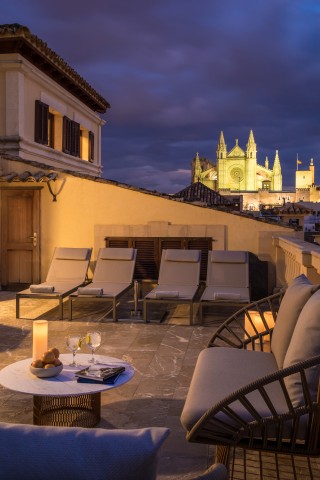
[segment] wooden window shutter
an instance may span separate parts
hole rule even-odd
[[[80,157],[80,124],[76,122],[72,121],[71,122],[71,155],[78,157]]]
[[[155,280],[158,278],[160,261],[158,253],[158,238],[142,238],[128,237],[124,238],[120,237],[105,237],[105,247],[122,248],[131,247],[137,249],[137,255],[134,276],[135,279],[140,280],[148,279]]]
[[[148,279],[151,280],[157,280],[159,273],[159,267],[160,261],[158,253],[158,238],[141,238],[133,240],[133,247],[137,249],[137,256],[135,272],[135,278],[138,280]]]
[[[205,281],[206,279],[208,252],[210,249],[212,238],[193,238],[179,237],[173,238],[143,237],[105,237],[105,247],[113,247],[122,248],[131,247],[137,249],[137,257],[134,275],[134,278],[138,280],[158,280],[162,251],[164,249],[196,249],[201,250],[201,268],[200,279]]]
[[[89,132],[89,149],[88,156],[89,162],[94,162],[94,133],[90,131]]]
[[[106,248],[127,248],[132,245],[129,245],[129,240],[126,238],[112,238],[106,237],[105,240],[105,244]]]
[[[64,116],[63,119],[63,134],[62,145],[62,149],[64,153],[71,154],[71,133],[72,135],[71,126],[71,121],[68,117]]]
[[[200,280],[206,281],[207,271],[208,253],[211,248],[212,240],[211,238],[202,238],[198,237],[200,238],[187,238],[186,240],[188,249],[201,250],[201,261],[200,276]]]
[[[183,249],[184,247],[184,245],[183,238],[161,238],[160,241],[160,247],[161,253],[163,249]]]
[[[48,129],[49,109],[48,105],[36,99],[35,104],[35,142],[46,145],[48,145]]]

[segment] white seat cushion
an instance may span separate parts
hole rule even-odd
[[[215,405],[226,397],[242,387],[264,376],[277,371],[277,365],[273,355],[269,353],[244,350],[220,347],[214,347],[203,350],[199,355],[187,397],[181,417],[181,422],[186,429],[190,430],[206,411]],[[254,404],[256,409],[260,411],[262,416],[270,416],[270,412],[265,403],[259,394],[255,393],[249,397]],[[270,393],[274,401],[281,405],[281,410],[286,411],[286,404],[280,389],[275,388],[271,388]],[[242,405],[238,403],[235,407],[237,412],[251,420],[251,418]]]

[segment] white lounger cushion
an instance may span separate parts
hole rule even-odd
[[[320,355],[320,290],[317,290],[306,303],[301,312],[298,319],[287,351],[284,360],[283,367],[285,368],[318,355]],[[300,375],[296,374],[291,376],[286,379],[286,385],[288,389],[292,403],[295,407],[304,404],[304,400]],[[312,400],[316,400],[320,370],[320,366],[318,365],[306,371],[306,376],[311,394]]]
[[[51,427],[0,423],[0,439],[1,447],[0,452],[1,478],[8,480],[61,480],[65,479],[84,480],[90,479],[97,480],[141,480],[156,480],[158,450],[169,434],[169,429],[159,427],[128,430],[106,430],[101,428]]]
[[[88,268],[92,249],[78,248],[63,248],[57,247],[54,252],[53,258],[49,268],[45,283],[54,285],[55,286],[57,282],[73,282],[76,287],[84,283]]]
[[[200,252],[197,250],[172,249],[169,249],[165,251],[165,261],[184,262],[199,262],[200,260]]]
[[[134,252],[134,248],[104,248],[100,250],[99,254],[99,258],[103,259],[116,260],[126,260],[128,261],[133,259]]]
[[[93,283],[102,282],[100,283],[117,284],[128,284],[132,283],[136,258],[137,249],[127,248],[103,248],[99,250],[93,276]]]
[[[210,260],[211,262],[220,263],[247,263],[247,252],[243,251],[211,251],[210,254]]]
[[[275,326],[273,332],[271,344],[271,349],[276,359],[279,368],[283,367],[284,360],[298,319],[301,312],[306,303],[315,291],[319,289],[319,285],[312,285],[305,275],[302,274],[294,279],[288,287],[281,302],[279,309]]]
[[[64,260],[87,260],[89,251],[87,248],[70,248],[56,247],[54,255],[55,259]]]
[[[248,252],[244,251],[228,251],[221,250],[217,251],[209,251],[207,270],[206,287],[219,287],[219,291],[223,291],[223,286],[228,292],[230,287],[237,289],[246,288],[248,291],[246,297],[250,298],[249,291],[249,260]]]
[[[187,250],[169,249],[162,251],[162,255],[158,280],[159,290],[169,291],[170,290],[179,290],[178,286],[185,286],[190,285],[195,286],[199,285],[200,271],[200,266],[201,250]]]

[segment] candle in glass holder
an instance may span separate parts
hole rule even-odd
[[[245,328],[250,336],[254,336],[257,334],[255,330],[260,333],[266,330],[265,326],[259,312],[249,310],[250,317],[255,327],[254,328],[246,314],[245,319]],[[269,328],[271,328],[274,326],[274,322],[273,315],[271,311],[263,311],[264,318]],[[270,335],[265,335],[262,341],[270,341]],[[254,342],[258,343],[261,341],[257,338]]]
[[[37,320],[33,322],[33,360],[39,359],[48,348],[48,321],[44,320]]]

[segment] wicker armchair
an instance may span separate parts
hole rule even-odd
[[[230,384],[241,385],[240,376],[250,378],[250,374],[242,371],[247,368],[252,372],[256,365],[249,365],[256,361],[258,370],[260,359],[273,357],[273,353],[266,353],[270,348],[270,342],[265,340],[271,340],[279,309],[286,292],[282,291],[246,306],[239,310],[225,321],[214,334],[205,350],[200,354],[196,367],[181,420],[187,431],[187,441],[217,445],[215,462],[221,462],[233,469],[240,449],[243,463],[243,476],[237,477],[231,471],[231,478],[281,478],[281,472],[278,466],[278,455],[290,455],[291,476],[284,478],[305,479],[320,478],[314,476],[310,457],[317,457],[320,453],[320,416],[319,393],[310,390],[310,374],[318,385],[319,379],[320,354],[283,368],[278,368],[251,381],[230,392]],[[268,452],[272,452],[276,459],[270,476],[264,477],[262,457]],[[296,455],[308,457],[306,464],[307,476],[298,476],[294,461]],[[255,474],[248,477],[246,455],[256,451]],[[292,385],[300,384],[301,398],[298,403],[292,393]],[[312,299],[314,306],[320,307],[320,291]],[[258,329],[255,323],[256,313],[261,319]],[[212,374],[210,362],[215,364],[216,372]],[[212,394],[212,402],[209,408],[205,406]],[[320,466],[318,462],[317,467],[318,476]],[[219,397],[219,387],[222,391]],[[225,395],[228,388],[230,393]],[[210,386],[211,379],[214,385]]]
[[[231,316],[220,326],[208,343],[208,347],[215,347],[219,346],[257,350],[264,351],[265,347],[269,347],[271,343],[265,343],[265,339],[271,340],[272,336],[274,323],[276,322],[277,315],[281,301],[286,290],[282,290],[277,293],[246,305]],[[262,321],[263,328],[257,329],[255,321],[255,314],[258,314]],[[270,326],[270,313],[273,320]],[[268,312],[269,319],[266,318],[266,312]],[[248,321],[244,324],[244,318]]]

